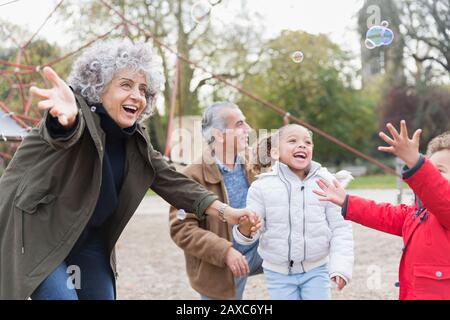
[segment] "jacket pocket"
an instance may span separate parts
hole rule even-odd
[[[16,196],[15,206],[19,209],[25,213],[30,214],[34,214],[37,210],[40,205],[45,205],[51,203],[57,197],[52,194],[47,194],[47,192],[37,192],[35,193],[31,193],[27,194],[23,193],[17,197]]]
[[[423,300],[435,300],[450,299],[450,265],[428,265],[424,266],[414,266],[414,291],[416,299]]]
[[[31,193],[23,192],[15,197],[15,206],[17,211],[19,215],[18,220],[19,229],[20,229],[19,233],[21,244],[21,253],[24,254],[25,252],[25,214],[34,215],[38,210],[40,206],[49,204],[55,200],[56,196],[51,194],[47,194],[47,191],[43,192],[36,192],[29,192]]]

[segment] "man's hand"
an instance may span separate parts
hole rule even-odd
[[[346,193],[344,189],[337,180],[333,180],[333,183],[330,183],[320,177],[316,182],[323,191],[315,190],[312,191],[319,196],[319,201],[329,201],[341,207],[343,206],[346,197]]]
[[[43,99],[38,104],[38,108],[42,110],[50,109],[49,113],[54,117],[57,117],[59,122],[64,128],[69,129],[74,125],[78,111],[74,94],[69,87],[56,73],[51,67],[45,67],[43,70],[43,75],[52,83],[53,87],[50,89],[43,89],[32,86],[30,89],[30,93],[34,96]]]
[[[422,130],[420,129],[416,130],[412,138],[413,139],[409,139],[406,123],[403,119],[400,124],[400,134],[391,123],[387,123],[387,128],[393,137],[391,138],[381,131],[379,134],[380,138],[390,145],[389,147],[378,147],[378,150],[384,152],[391,153],[399,158],[404,161],[408,168],[413,168],[419,159],[420,156],[419,151],[419,147],[420,137]]]
[[[226,254],[225,263],[229,268],[235,277],[241,277],[249,273],[250,272],[248,264],[245,257],[238,251],[232,247],[230,247]]]

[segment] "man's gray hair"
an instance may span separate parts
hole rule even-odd
[[[68,83],[72,88],[76,94],[83,96],[89,104],[97,103],[101,103],[101,97],[116,73],[121,70],[126,69],[142,73],[146,79],[148,88],[145,94],[147,102],[146,107],[139,120],[145,117],[150,116],[153,111],[156,95],[160,88],[163,80],[161,65],[161,60],[158,56],[154,54],[149,46],[143,43],[135,44],[128,40],[108,40],[98,42],[81,54],[74,63],[72,70],[68,78]]]
[[[237,105],[233,103],[224,101],[226,102],[218,102],[214,103],[207,108],[203,114],[202,121],[202,134],[204,138],[207,142],[210,147],[214,141],[214,137],[212,133],[213,128],[220,130],[221,132],[225,132],[227,125],[226,120],[223,116],[222,110],[227,108],[236,109],[240,109]]]

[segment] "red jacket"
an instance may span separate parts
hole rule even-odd
[[[418,200],[415,205],[408,206],[404,205],[378,204],[372,201],[353,196],[348,196],[343,207],[343,213],[346,219],[374,229],[403,237],[404,247],[399,269],[400,299],[450,299],[450,182],[445,179],[429,160],[421,157],[420,163],[409,173],[409,177],[404,177],[405,181],[415,193]]]

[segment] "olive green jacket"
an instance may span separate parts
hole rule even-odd
[[[53,139],[49,134],[46,123],[51,115],[46,114],[40,124],[30,132],[18,149],[4,174],[0,179],[0,299],[27,299],[39,285],[68,255],[84,229],[93,213],[100,191],[105,135],[101,128],[99,116],[93,112],[82,98],[77,96],[77,104],[79,109],[77,127],[70,136],[63,139]],[[127,141],[124,179],[117,209],[104,227],[106,231],[112,271],[117,277],[114,247],[119,237],[149,188],[153,190],[173,206],[196,214],[202,219],[207,207],[218,197],[168,165],[160,153],[154,150],[144,129],[138,124],[136,133]]]

